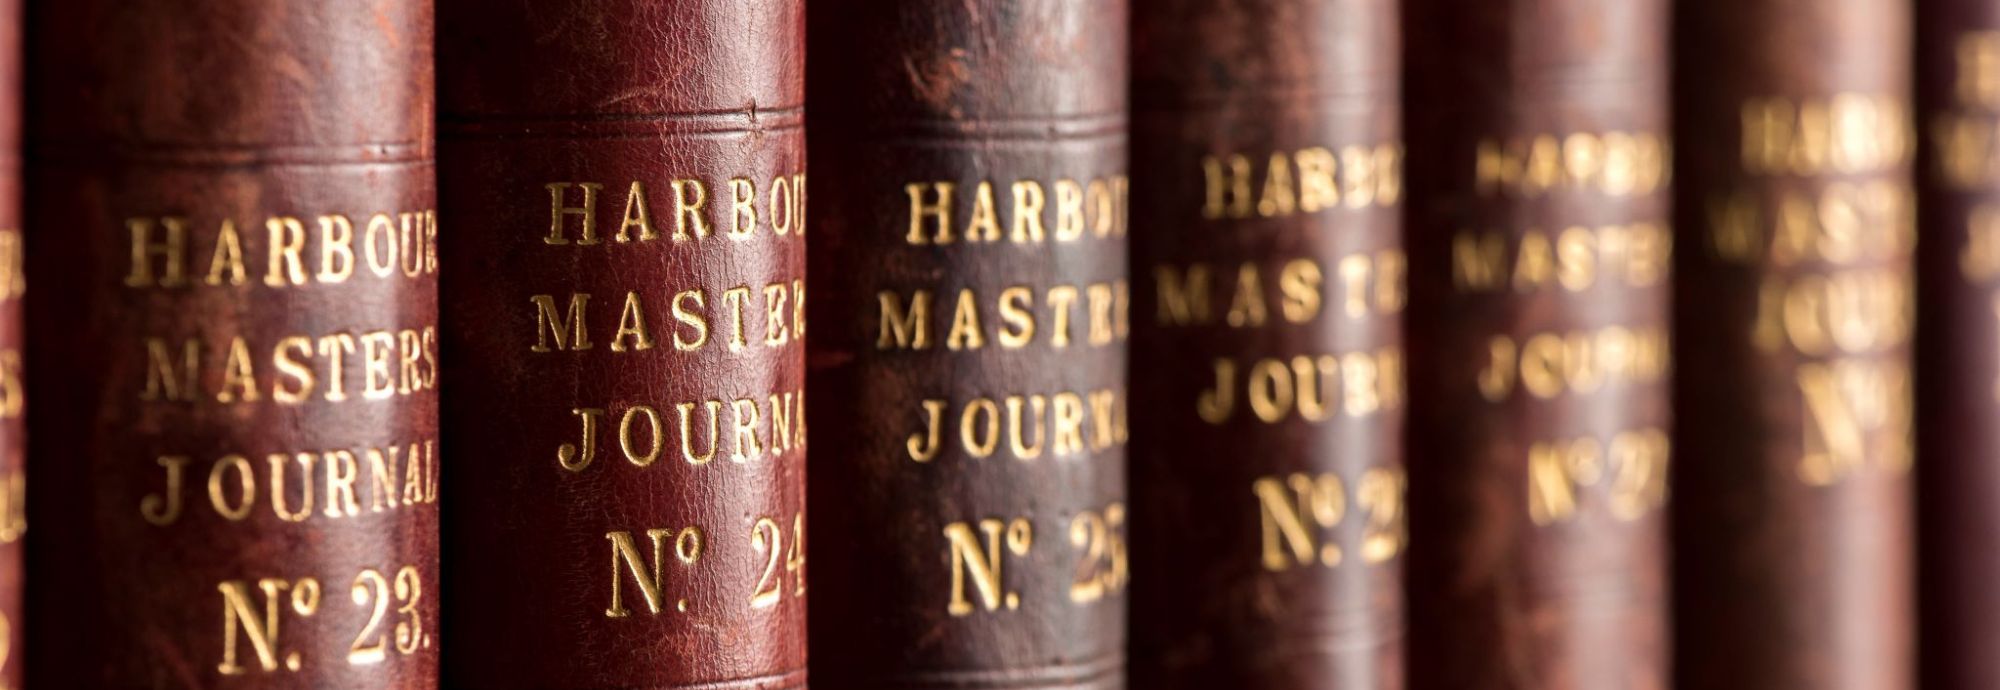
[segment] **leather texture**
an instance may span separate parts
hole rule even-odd
[[[813,49],[808,78],[815,182],[810,355],[811,414],[818,454],[810,491],[819,536],[814,575],[818,596],[811,620],[814,685],[825,688],[1123,688],[1125,613],[1125,379],[1128,296],[1126,247],[1127,5],[1123,0],[884,0],[814,3],[808,10]],[[920,290],[931,296],[923,342],[887,324],[885,301],[907,310]],[[953,207],[944,240],[933,208],[941,198],[939,183],[948,183]],[[993,211],[990,236],[978,222],[983,207]],[[980,181],[989,182],[991,204],[981,205]]]
[[[1664,144],[1668,123],[1667,3],[1661,1],[1513,0],[1468,4],[1437,0],[1408,0],[1406,17],[1410,204],[1411,547],[1409,557],[1410,685],[1415,688],[1663,688],[1669,686],[1664,497],[1670,412],[1665,353],[1669,315],[1668,190]],[[1554,342],[1568,355],[1545,356]]]
[[[1955,690],[2000,687],[2000,621],[2000,554],[1989,546],[2000,531],[2000,424],[1999,363],[2000,327],[1994,304],[2000,275],[1995,273],[1990,231],[1981,230],[2000,201],[2000,179],[1991,163],[1991,134],[2000,124],[2000,104],[1993,86],[2000,77],[1988,64],[2000,42],[2000,3],[1983,0],[1923,0],[1916,3],[1916,123],[1920,134],[1917,365],[1919,576],[1920,663],[1922,687]]]
[[[1132,495],[1132,681],[1141,688],[1399,688],[1403,677],[1402,544],[1406,537],[1401,481],[1403,448],[1401,167],[1398,3],[1392,0],[1165,0],[1135,4],[1133,27],[1133,152],[1134,280]],[[1331,502],[1347,506],[1336,515],[1314,510]],[[1311,184],[1321,170],[1333,193]],[[1301,286],[1315,298],[1304,302],[1289,291]],[[1267,302],[1261,318],[1246,305]]]
[[[23,191],[21,137],[23,82],[23,4],[18,0],[0,0],[0,493],[0,550],[0,688],[20,688],[24,677],[23,639],[24,577],[23,547],[26,447],[23,391],[21,290],[25,288],[21,235]]]
[[[1674,477],[1675,674],[1682,689],[1896,689],[1915,683],[1910,455],[1911,246],[1916,242],[1910,186],[1910,4],[1890,1],[1690,0],[1676,5],[1677,346],[1676,408],[1679,430]]]
[[[28,388],[51,391],[29,415],[37,490],[27,548],[35,594],[27,612],[30,687],[435,687],[437,674],[436,283],[431,4],[426,0],[355,3],[308,0],[221,0],[193,5],[86,0],[33,5],[26,23],[29,46],[27,249],[38,287],[26,297],[30,331]],[[342,223],[348,223],[346,264],[338,248]]]
[[[446,356],[455,363],[443,420],[452,463],[465,469],[446,478],[448,494],[467,496],[446,515],[446,686],[485,688],[801,688],[806,686],[805,473],[802,317],[805,259],[804,4],[797,0],[448,0],[440,4],[441,213],[469,231],[446,239],[444,251],[464,270],[446,275]],[[535,296],[548,299],[558,316],[545,315]],[[602,185],[587,203],[584,184]],[[581,317],[581,336],[564,319]]]

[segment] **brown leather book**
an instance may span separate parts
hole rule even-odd
[[[1671,449],[1669,301],[1671,274],[1667,2],[1578,0],[1406,0],[1410,298],[1410,685],[1415,688],[1661,688],[1669,685],[1664,506]]]
[[[1919,554],[1920,666],[1924,688],[1970,690],[2000,687],[2000,594],[2000,552],[1992,547],[1993,535],[2000,532],[2000,410],[2000,270],[2000,124],[2000,3],[1989,0],[1924,0],[1916,4],[1917,106],[1913,122],[1919,138],[1918,201],[1920,241],[1918,245],[1917,416]]]
[[[25,288],[21,235],[22,173],[21,134],[23,83],[23,5],[21,0],[0,0],[0,688],[20,688],[24,677],[23,631],[24,584],[23,538],[26,525],[25,504],[25,411],[22,348],[21,298]]]
[[[31,687],[435,687],[438,667],[437,224],[432,133],[431,3],[424,1],[217,0],[192,4],[73,0],[33,4],[26,24],[29,43],[27,250],[37,286],[27,294],[27,388],[45,391],[29,414],[30,473],[37,478],[26,551],[34,590],[26,617]]]
[[[810,491],[817,529],[811,633],[814,686],[821,688],[1123,688],[1127,583],[1129,579],[1125,485],[1128,398],[1125,368],[1133,303],[1127,269],[1127,3],[1123,0],[873,0],[813,3],[808,11],[813,53],[808,69],[812,164],[826,173],[815,182],[811,265],[810,416],[817,454]]]
[[[1401,557],[1406,535],[1401,433],[1406,400],[1401,325],[1405,301],[1401,217],[1404,194],[1395,0],[1163,0],[1134,5],[1133,143],[1133,279],[1131,503],[1133,686],[1141,688],[1395,688],[1403,677]]]
[[[1912,529],[1911,517],[1913,260],[1916,238],[1910,162],[1916,146],[1909,91],[1911,71],[1910,4],[1891,0],[1687,0],[1676,5],[1676,420],[1674,556],[1676,678],[1687,689],[1906,688],[1914,684]]]
[[[439,8],[441,212],[465,232],[446,236],[443,249],[462,270],[445,275],[445,353],[455,364],[443,429],[455,472],[446,478],[448,493],[463,497],[446,516],[446,685],[477,688],[802,688],[806,686],[805,302],[804,8],[800,0],[444,0]]]

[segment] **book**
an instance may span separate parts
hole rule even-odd
[[[1672,254],[1666,1],[1514,0],[1465,6],[1440,0],[1407,0],[1406,15],[1410,213],[1410,687],[1547,686],[1551,688],[1660,688],[1670,681],[1666,587],[1666,480],[1673,454],[1670,411]]]
[[[1811,4],[1773,0],[1694,0],[1676,5],[1676,156],[1677,278],[1675,299],[1676,403],[1678,462],[1674,467],[1675,675],[1681,688],[1909,687],[1913,684],[1912,367],[1914,208],[1912,198],[1911,21],[1908,3],[1866,0]]]
[[[1406,302],[1397,8],[1394,0],[1172,0],[1134,5],[1132,220],[1133,281],[1131,494],[1132,600],[1132,686],[1147,688],[1224,688],[1402,687],[1404,632],[1400,556],[1406,540],[1402,430],[1406,401],[1402,322]]]
[[[1669,686],[1665,505],[1672,449],[1670,319],[1671,263],[1667,5],[1664,1],[1520,0],[1467,4],[1442,0],[1407,0],[1405,19],[1409,206],[1410,550],[1408,555],[1410,687],[1419,689],[1480,687],[1639,688]]]
[[[458,687],[802,688],[806,686],[805,317],[804,3],[797,0],[446,0],[439,5],[441,211],[467,232],[446,236],[443,249],[466,270],[445,276],[445,348],[456,372],[444,412],[444,436],[458,470],[445,479],[449,493],[463,497],[446,516],[446,685]]]
[[[1123,0],[973,1],[885,0],[862,3],[815,3],[809,9],[808,102],[814,124],[809,157],[820,171],[813,198],[809,355],[810,416],[818,450],[808,497],[816,516],[815,587],[838,595],[817,598],[809,625],[816,688],[1115,688],[1124,686],[1126,594],[1130,571],[1126,541],[1125,450],[1129,437],[1125,367],[1131,308],[1127,252],[1127,3]]]
[[[24,585],[23,539],[26,526],[25,415],[21,297],[25,290],[22,236],[22,167],[21,134],[23,84],[23,5],[21,0],[0,0],[0,689],[20,688],[24,677],[23,633]]]
[[[1919,664],[1923,688],[1966,689],[2000,687],[2000,660],[1989,652],[2000,644],[2000,594],[1991,585],[2000,578],[2000,558],[1987,543],[2000,526],[2000,468],[1990,462],[2000,451],[2000,360],[2000,245],[2000,159],[1995,159],[1993,134],[2000,125],[2000,4],[1970,0],[1925,0],[1915,4],[1916,108],[1912,123],[1918,135],[1918,209],[1916,362],[1917,454],[1922,459],[1916,469],[1919,540]]]
[[[26,247],[38,287],[26,295],[26,387],[47,392],[29,412],[29,473],[37,478],[26,557],[34,592],[26,611],[30,687],[436,687],[438,650],[437,272],[430,2],[423,1],[218,0],[189,7],[81,0],[32,5],[29,14]]]

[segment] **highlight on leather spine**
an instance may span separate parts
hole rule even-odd
[[[1919,555],[1920,667],[1924,687],[1954,690],[2000,687],[2000,609],[2000,555],[1990,545],[2000,527],[2000,427],[2000,297],[2000,152],[1994,137],[2000,130],[2000,3],[1989,0],[1925,0],[1916,4],[1917,107],[1914,126],[1919,134],[1918,250],[1917,413]]]
[[[824,688],[1123,688],[1129,508],[1125,494],[1127,423],[1126,355],[1132,307],[1127,268],[1127,3],[1123,0],[882,0],[810,6],[809,100],[815,129],[810,157],[824,174],[815,195],[810,315],[818,324],[809,345],[812,425],[819,449],[810,490],[819,530],[814,575],[819,596],[811,619],[814,686]]]
[[[1674,471],[1675,675],[1681,688],[1907,688],[1915,682],[1911,519],[1913,259],[1916,237],[1910,162],[1916,145],[1910,102],[1911,51],[1909,5],[1891,1],[1690,0],[1677,4],[1676,124],[1677,240],[1675,315],[1678,462]]]
[[[1468,4],[1446,0],[1407,0],[1408,81],[1411,429],[1409,590],[1411,687],[1659,688],[1669,686],[1665,543],[1667,476],[1671,456],[1670,349],[1671,256],[1667,4],[1664,0],[1606,3],[1593,0],[1509,0]]]
[[[445,349],[458,372],[443,418],[453,462],[466,469],[446,479],[450,493],[466,496],[447,517],[446,684],[467,687],[803,688],[806,684],[805,261],[804,3],[799,0],[445,0],[440,7],[441,206],[467,232],[446,238],[444,249],[467,269],[447,275]]]
[[[27,247],[38,285],[27,296],[27,388],[49,391],[29,413],[31,473],[37,480],[26,557],[36,592],[28,604],[29,687],[436,687],[438,662],[437,234],[432,126],[432,6],[426,1],[219,0],[191,5],[77,0],[30,7]]]
[[[1400,688],[1403,675],[1401,557],[1406,538],[1402,434],[1406,395],[1401,323],[1406,300],[1398,43],[1395,0],[1167,0],[1134,6],[1133,147],[1134,281],[1132,354],[1131,537],[1136,578],[1132,586],[1133,686],[1147,688]]]
[[[22,350],[22,298],[25,288],[21,234],[23,196],[21,136],[23,84],[23,5],[21,0],[0,0],[0,688],[20,688],[24,677],[23,632],[24,583],[23,538],[26,527],[25,502],[25,407]]]

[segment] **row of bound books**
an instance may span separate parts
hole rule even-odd
[[[0,0],[0,685],[7,687],[674,688],[1004,688],[1820,688],[2000,688],[2000,57],[2000,0],[816,0]]]

